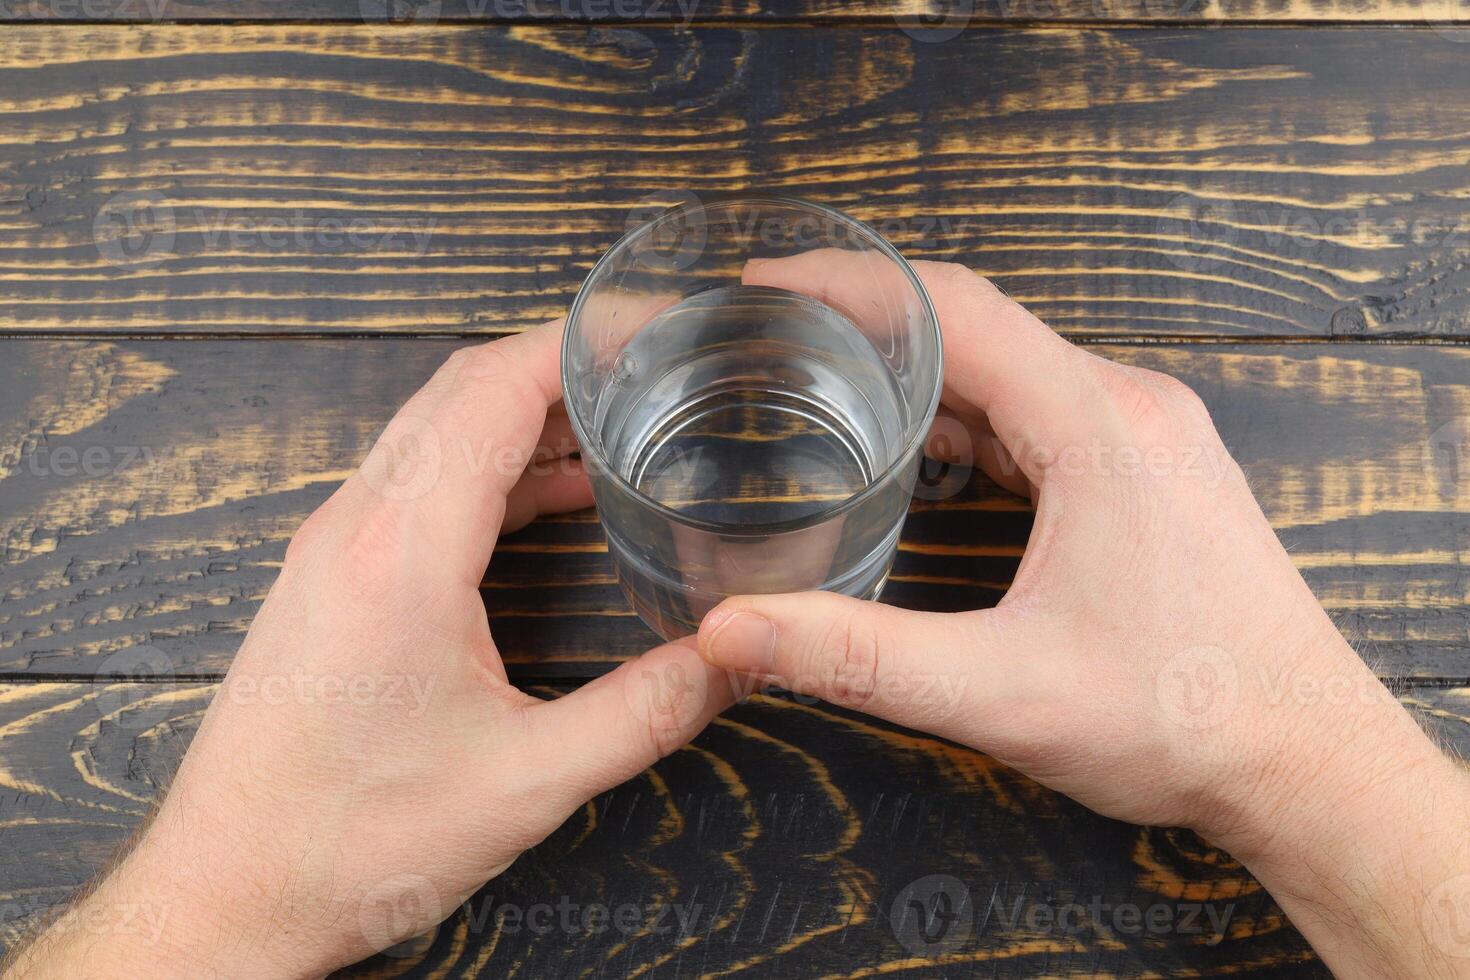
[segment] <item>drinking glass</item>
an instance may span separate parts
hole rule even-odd
[[[898,252],[874,230],[835,209],[794,199],[756,196],[705,202],[690,198],[629,232],[597,262],[570,308],[561,358],[565,398],[620,583],[641,618],[666,640],[696,632],[703,615],[729,595],[823,589],[864,598],[877,598],[890,570],[941,387],[942,349],[936,316],[919,279]]]

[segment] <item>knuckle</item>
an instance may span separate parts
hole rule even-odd
[[[297,529],[287,544],[283,565],[294,567],[303,564],[310,553],[314,551],[323,533],[324,520],[318,510],[307,517]]]
[[[635,670],[627,676],[627,693],[642,730],[634,734],[654,757],[663,758],[679,748],[693,735],[707,697],[707,691],[697,675],[692,675],[676,662],[665,662],[662,666]]]
[[[1127,425],[1136,426],[1157,421],[1163,406],[1152,389],[1137,375],[1131,372],[1120,371],[1106,373],[1111,405]]]
[[[337,523],[338,515],[344,509],[343,492],[340,488],[305,518],[293,534],[287,545],[283,564],[292,567],[305,564],[310,557],[321,552],[331,527]]]
[[[459,359],[458,368],[461,375],[471,382],[499,382],[516,376],[512,362],[498,342],[491,342],[457,349],[452,356]]]
[[[509,407],[519,410],[543,400],[534,375],[509,352],[502,341],[493,341],[488,343],[464,348],[457,352],[464,355],[456,377],[473,386],[491,388],[513,394]]]
[[[662,707],[650,712],[648,719],[648,743],[651,750],[658,758],[665,758],[680,748],[685,741],[680,717],[676,711]]]
[[[1170,399],[1164,388],[1148,377],[1155,373],[1114,365],[1102,372],[1107,403],[1116,422],[1135,439],[1145,442],[1167,441],[1177,429],[1177,414],[1170,404]]]
[[[459,363],[453,368],[452,383],[456,387],[486,392],[494,397],[496,411],[512,423],[511,428],[539,431],[544,421],[544,410],[547,399],[534,375],[509,354],[500,341],[458,349]],[[448,423],[454,429],[465,428],[471,420],[466,415],[480,416],[487,409],[482,399],[472,398],[456,404],[449,414]]]
[[[839,617],[828,630],[822,645],[822,659],[828,675],[824,686],[828,696],[836,705],[862,711],[872,700],[877,688],[880,640],[875,623],[867,615],[848,615]]]
[[[1166,374],[1160,376],[1171,398],[1179,407],[1182,414],[1192,423],[1211,423],[1210,412],[1204,401],[1192,387],[1176,378]]]
[[[475,348],[466,346],[454,349],[446,360],[444,366],[447,367],[457,369],[463,368],[471,352]]]
[[[973,271],[961,263],[949,261],[926,261],[924,266],[935,275],[948,281],[961,281],[968,282],[980,279]]]
[[[962,263],[952,262],[926,261],[922,263],[927,277],[931,277],[936,281],[961,290],[968,290],[985,294],[1003,295],[995,285]]]
[[[337,557],[336,573],[354,594],[377,594],[391,587],[403,532],[403,512],[401,508],[385,504],[376,504],[365,508],[352,529],[345,534],[343,544]]]
[[[462,347],[453,350],[431,377],[420,394],[428,396],[436,394],[453,385],[465,369],[470,357],[471,347]]]
[[[1174,424],[1175,429],[1182,433],[1196,433],[1202,428],[1213,428],[1209,412],[1203,400],[1194,389],[1184,382],[1169,374],[1151,370],[1139,369],[1148,386],[1152,387],[1161,409]]]

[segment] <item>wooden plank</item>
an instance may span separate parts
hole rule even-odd
[[[136,666],[138,647],[152,647],[158,670],[181,678],[222,674],[274,576],[294,527],[355,467],[388,417],[459,342],[403,338],[372,341],[7,341],[0,352],[0,676],[112,676]],[[1198,389],[1307,580],[1368,660],[1385,676],[1470,680],[1470,614],[1464,556],[1470,547],[1470,350],[1420,345],[1352,344],[1103,345],[1105,356],[1174,373]],[[634,618],[614,580],[594,514],[586,512],[540,522],[502,543],[487,574],[485,598],[498,642],[520,676],[585,676],[651,645],[655,638]],[[1030,531],[1026,506],[976,476],[956,497],[915,502],[886,600],[941,611],[993,605],[1007,586]]]
[[[638,216],[679,189],[702,195],[758,188],[818,198],[875,223],[912,255],[960,260],[997,279],[1061,330],[1088,335],[1400,336],[1465,334],[1470,280],[1470,62],[1460,33],[1426,30],[975,30],[946,43],[926,43],[898,30],[434,27],[380,32],[349,26],[31,26],[0,33],[0,330],[82,333],[493,332],[559,315],[597,256]]]
[[[543,25],[559,23],[581,23],[625,27],[735,23],[745,24],[898,25],[931,42],[946,40],[968,27],[1012,23],[1199,24],[1436,24],[1449,28],[1466,22],[1470,10],[1451,0],[1097,0],[743,0],[364,0],[6,0],[0,4],[0,22],[80,23],[253,22],[290,21],[361,23],[379,30],[450,23]]]
[[[459,976],[632,974],[642,966],[672,978],[751,968],[807,976],[862,970],[932,977],[941,966],[953,974],[1129,976],[1229,972],[1247,976],[1329,976],[1271,900],[1239,865],[1187,832],[1135,827],[1102,819],[977,753],[813,703],[778,695],[756,697],[728,712],[688,748],[592,804],[463,907],[431,938],[409,943],[347,975]],[[181,756],[214,690],[213,684],[57,684],[0,685],[0,823],[8,845],[0,851],[0,941],[6,942],[88,878],[135,826]],[[891,910],[937,874],[939,888],[972,906],[941,945],[930,946],[896,922]],[[1411,707],[1433,698],[1445,738],[1463,752],[1470,747],[1470,689],[1404,693]],[[1163,905],[1172,929],[1147,935],[1108,928],[1112,908]],[[639,908],[636,928],[592,934],[580,926],[579,912],[594,903]],[[1081,912],[1082,929],[1050,924],[1031,910],[1094,902],[1106,907],[1100,929]],[[550,903],[554,926],[544,934],[494,923],[502,908],[525,909]],[[1200,930],[1187,932],[1182,916],[1194,905]],[[1220,939],[1205,913],[1227,923]],[[568,921],[556,909],[564,902],[575,910]]]

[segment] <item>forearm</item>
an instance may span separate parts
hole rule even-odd
[[[1444,770],[1418,769],[1405,777],[1423,781],[1420,785],[1337,803],[1332,830],[1299,838],[1273,858],[1247,864],[1338,977],[1470,977],[1470,868],[1470,851],[1466,834],[1470,803],[1465,774],[1450,770],[1448,760]]]
[[[147,974],[162,980],[220,977],[322,977],[338,964],[331,959],[333,947],[315,936],[297,943],[281,906],[287,896],[271,896],[251,882],[260,869],[237,845],[217,849],[176,847],[151,829],[93,885],[4,963],[6,980],[67,980]]]
[[[4,975],[9,980],[70,980],[76,978],[127,976],[142,971],[164,980],[229,975],[218,963],[211,963],[199,937],[180,936],[181,917],[174,901],[157,890],[152,895],[136,895],[107,881],[51,918],[43,930],[7,960]],[[248,968],[249,960],[240,960],[236,965]]]
[[[1379,696],[1301,711],[1305,718],[1296,744],[1282,753],[1284,769],[1293,771],[1277,790],[1264,790],[1251,821],[1219,841],[1252,871],[1339,978],[1470,977],[1470,771],[1443,754],[1386,691]]]

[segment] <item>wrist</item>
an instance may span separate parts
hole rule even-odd
[[[148,945],[135,944],[128,949],[150,963],[166,963],[182,977],[320,977],[348,961],[337,953],[331,934],[311,927],[321,910],[312,906],[307,922],[297,911],[303,907],[270,858],[242,845],[247,835],[239,834],[214,838],[221,846],[179,846],[164,835],[147,834],[92,898],[113,907],[150,906],[158,939]]]
[[[1470,814],[1470,780],[1447,759],[1439,757],[1404,766],[1402,779],[1325,798],[1285,817],[1298,823],[1259,852],[1242,851],[1236,855],[1269,892],[1338,977],[1455,977],[1470,964],[1470,938],[1457,918],[1470,901],[1470,848],[1466,841],[1466,814]]]
[[[148,974],[165,980],[189,978],[320,977],[361,957],[347,946],[330,923],[352,922],[298,872],[295,876],[281,854],[259,846],[263,835],[219,823],[219,809],[211,808],[212,818],[172,797],[129,852],[83,896],[54,918],[19,958],[17,978],[43,980]]]
[[[1458,951],[1440,934],[1457,924],[1435,926],[1431,896],[1460,882],[1466,893],[1451,898],[1470,902],[1470,773],[1445,756],[1345,645],[1318,659],[1296,658],[1288,670],[1299,676],[1351,678],[1341,689],[1354,695],[1332,699],[1274,699],[1267,710],[1252,712],[1258,726],[1251,777],[1214,819],[1196,829],[1238,859],[1256,876],[1339,976],[1440,976],[1469,966],[1470,937]]]
[[[166,980],[187,978],[322,977],[339,965],[320,937],[296,935],[264,901],[266,889],[251,880],[241,868],[226,870],[201,863],[192,854],[168,854],[153,837],[145,835],[131,853],[93,889],[55,918],[21,958],[18,978],[45,980],[146,974]]]
[[[1269,634],[1242,649],[1221,724],[1200,733],[1206,777],[1193,829],[1236,854],[1270,860],[1277,851],[1293,849],[1296,837],[1334,826],[1334,813],[1360,804],[1366,795],[1385,797],[1406,789],[1405,771],[1422,766],[1437,767],[1445,761],[1406,710],[1359,657],[1317,605],[1295,604],[1278,618]],[[1295,637],[1295,642],[1279,646],[1271,637]]]

